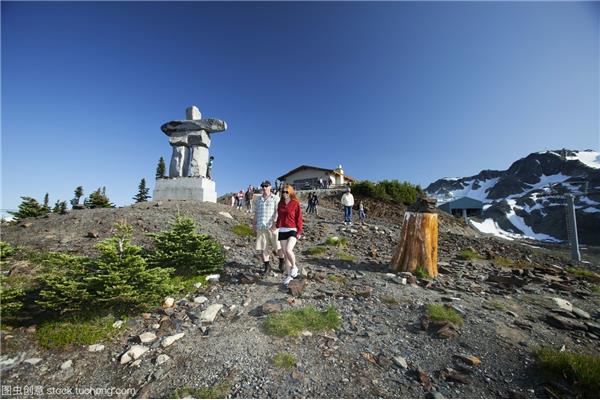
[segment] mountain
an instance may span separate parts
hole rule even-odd
[[[592,150],[564,150],[536,152],[514,162],[508,169],[503,171],[485,170],[474,176],[459,178],[444,178],[431,183],[425,190],[429,195],[438,198],[438,204],[465,196],[479,200],[484,203],[482,219],[472,219],[473,226],[485,233],[489,233],[509,239],[520,238],[528,238],[547,241],[567,241],[565,209],[565,194],[574,194],[579,238],[581,244],[600,245],[600,153]]]

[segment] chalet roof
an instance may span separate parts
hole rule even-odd
[[[285,180],[285,178],[293,174],[302,170],[311,169],[328,173],[333,173],[331,174],[339,175],[340,174],[333,169],[329,169],[318,167],[306,165],[302,165],[298,167],[277,178],[279,180]],[[354,178],[351,177],[347,175],[344,175],[344,178],[350,181],[354,181]]]

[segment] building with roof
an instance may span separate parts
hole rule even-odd
[[[280,181],[291,185],[296,189],[312,189],[320,187],[320,180],[323,180],[325,187],[341,187],[353,183],[355,179],[344,174],[344,171],[341,165],[334,169],[330,169],[304,165],[302,165],[277,178]]]
[[[483,204],[481,201],[468,197],[460,197],[439,205],[438,208],[451,214],[458,217],[463,216],[466,220],[466,217],[473,216],[481,216],[483,209]]]

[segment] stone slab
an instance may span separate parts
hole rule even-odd
[[[202,177],[179,177],[177,178],[162,178],[156,180],[155,187],[153,194],[153,201],[166,200],[191,200],[203,202],[209,202],[216,203],[217,197],[215,181]]]

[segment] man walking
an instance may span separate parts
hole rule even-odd
[[[348,187],[343,195],[341,199],[341,202],[344,207],[344,224],[347,225],[352,225],[352,208],[354,204],[354,200],[350,187]]]
[[[264,265],[264,273],[266,277],[271,271],[270,262],[270,253],[276,250],[279,258],[279,269],[283,270],[284,257],[278,237],[278,231],[276,227],[277,215],[277,209],[279,201],[279,197],[271,193],[271,183],[266,179],[261,185],[262,195],[256,198],[254,206],[253,229],[256,235],[256,247],[257,255]]]

